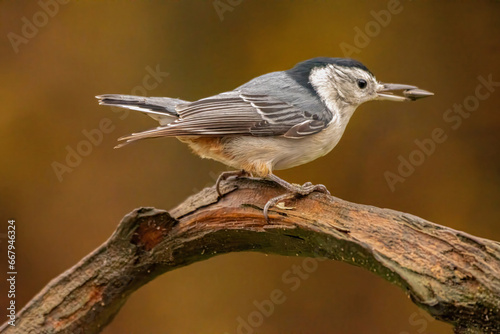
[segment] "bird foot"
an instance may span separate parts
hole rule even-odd
[[[282,201],[283,201],[299,196],[306,196],[315,191],[323,193],[330,195],[330,193],[324,185],[320,184],[315,185],[310,182],[307,182],[301,186],[299,185],[291,184],[284,180],[272,174],[267,177],[274,181],[289,191],[282,195],[272,198],[268,201],[264,207],[263,212],[265,218],[268,223],[269,219],[268,213],[269,209],[275,206]]]
[[[223,196],[222,191],[221,193],[220,186],[221,182],[226,180],[230,178],[249,177],[253,176],[252,175],[252,174],[244,170],[238,170],[236,171],[226,171],[221,173],[218,178],[216,182],[216,190],[219,198]]]

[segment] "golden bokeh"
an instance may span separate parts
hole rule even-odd
[[[162,1],[39,1],[1,2],[0,87],[0,147],[2,155],[0,192],[1,234],[6,233],[7,219],[16,219],[17,305],[23,305],[46,284],[106,240],[126,213],[141,205],[170,209],[198,190],[211,184],[225,166],[193,156],[187,147],[174,139],[148,140],[113,151],[117,137],[156,126],[154,121],[139,113],[114,112],[111,108],[98,106],[94,96],[103,93],[143,94],[194,100],[230,90],[256,76],[292,67],[295,63],[315,56],[349,56],[363,62],[382,82],[409,83],[434,92],[436,96],[411,103],[373,102],[359,107],[339,145],[330,154],[307,165],[277,172],[280,177],[295,183],[324,183],[335,196],[354,202],[405,211],[443,225],[489,239],[500,240],[500,154],[500,84],[491,86],[488,97],[478,99],[476,88],[486,81],[500,82],[500,1],[270,1],[258,0]],[[260,324],[252,328],[254,333],[450,333],[452,327],[432,319],[410,302],[403,291],[365,270],[332,261],[319,263],[318,268],[293,292],[281,276],[294,265],[301,265],[305,259],[270,256],[258,253],[236,253],[213,258],[166,274],[134,293],[104,333],[238,333],[239,317],[245,319],[276,289],[284,290],[286,299]],[[434,129],[443,129],[446,139],[418,161],[418,143],[432,137]],[[387,181],[387,172],[397,174],[401,158],[419,164],[391,188]],[[84,146],[88,134],[102,126],[106,131],[90,146]],[[0,283],[0,309],[5,310],[7,285]],[[72,159],[70,168],[66,159],[70,150],[79,150],[87,155]],[[458,104],[468,108],[463,116],[453,111]],[[58,174],[54,170],[54,161],[68,168]],[[1,254],[6,254],[4,238],[0,241]]]

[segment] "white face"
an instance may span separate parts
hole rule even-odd
[[[309,75],[309,81],[328,108],[334,113],[338,112],[342,115],[350,115],[361,104],[370,100],[411,101],[434,95],[432,92],[426,91],[412,85],[401,84],[381,83],[369,72],[358,67],[352,67],[329,64],[325,66],[314,68]],[[403,91],[402,96],[394,94],[397,91]]]
[[[312,70],[309,79],[314,88],[331,111],[344,109],[347,105],[354,109],[363,103],[378,98],[378,91],[384,86],[378,83],[374,76],[368,72],[356,67],[347,67],[330,64],[324,67],[319,67]]]

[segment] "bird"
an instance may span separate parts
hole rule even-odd
[[[308,183],[301,185],[289,183],[275,175],[273,171],[290,168],[310,162],[329,153],[339,142],[354,111],[363,103],[374,100],[411,101],[434,95],[413,85],[381,83],[366,66],[357,60],[345,58],[317,57],[297,63],[292,69],[268,73],[254,78],[235,89],[192,102],[170,97],[149,97],[115,94],[96,95],[100,105],[119,107],[143,112],[159,122],[158,127],[119,138],[120,143],[117,148],[142,139],[164,137],[174,137],[186,144],[200,157],[215,160],[237,170],[223,172],[215,183],[219,197],[223,196],[219,184],[231,177],[245,177],[264,178],[276,182],[286,190],[284,194],[269,199],[263,209],[264,218],[269,221],[269,209],[282,201],[299,196],[305,196],[315,191],[330,194],[325,185]]]

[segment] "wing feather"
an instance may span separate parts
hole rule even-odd
[[[327,115],[323,118],[298,108],[291,104],[268,95],[260,94],[251,94],[234,91],[188,103],[177,104],[175,110],[178,115],[178,119],[164,126],[120,138],[128,142],[145,138],[168,136],[233,136],[237,135],[270,136],[284,136],[290,138],[299,138],[316,133],[325,128],[329,120]]]

